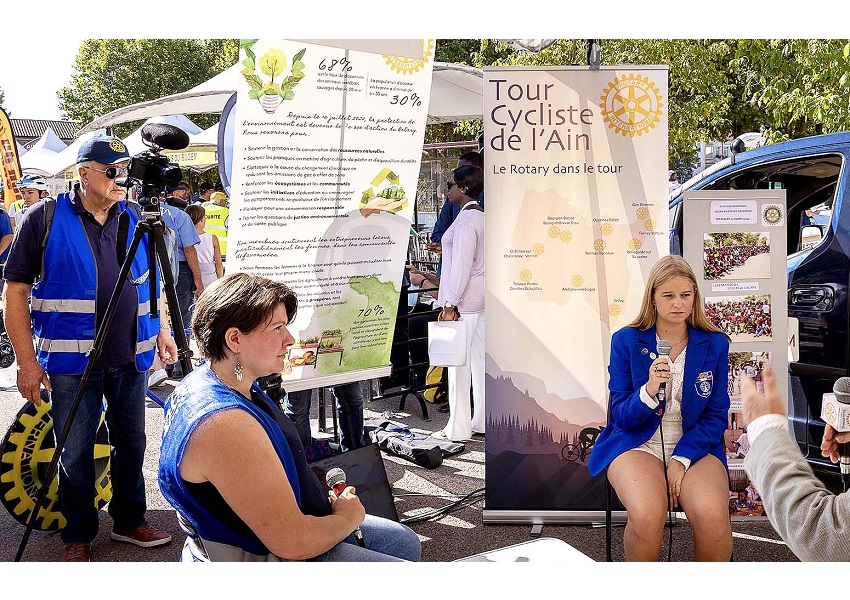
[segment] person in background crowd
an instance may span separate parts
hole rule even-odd
[[[484,296],[485,258],[484,212],[477,200],[483,190],[483,169],[468,164],[455,170],[447,188],[451,202],[460,206],[459,214],[442,238],[443,269],[437,304],[443,309],[438,318],[441,322],[463,320],[466,324],[467,361],[464,366],[448,368],[448,380],[450,416],[446,428],[432,435],[457,442],[468,439],[474,434],[484,434],[486,421],[485,407],[484,348],[485,315]],[[470,415],[470,383],[472,387],[474,414]]]
[[[220,247],[218,238],[212,234],[204,231],[206,224],[206,211],[199,205],[191,205],[187,207],[186,212],[191,219],[200,238],[200,243],[197,247],[198,251],[198,258],[202,281],[205,287],[224,275]]]
[[[96,326],[103,320],[107,305],[118,282],[120,253],[125,253],[134,236],[128,234],[125,247],[118,249],[120,222],[132,233],[140,217],[134,208],[125,206],[126,189],[116,184],[115,179],[126,174],[130,157],[122,141],[113,137],[94,137],[79,148],[76,169],[80,180],[71,192],[59,195],[45,249],[40,248],[44,237],[44,201],[33,205],[22,217],[6,264],[5,323],[18,361],[17,388],[27,401],[39,406],[41,385],[50,393],[54,436],[59,436],[65,426],[93,344]],[[106,398],[106,421],[110,432],[112,497],[107,510],[114,521],[111,539],[147,548],[169,543],[172,536],[146,522],[145,482],[142,473],[145,451],[145,376],[156,352],[165,363],[174,363],[178,352],[167,325],[149,315],[149,304],[160,300],[149,296],[148,278],[158,274],[149,272],[147,242],[144,238],[131,264],[132,282],[122,282],[116,312],[106,335],[103,352],[94,364],[59,460],[59,507],[67,522],[59,534],[64,544],[63,561],[89,561],[99,522],[95,501],[95,435]],[[35,284],[43,268],[44,278]]]
[[[750,450],[744,460],[744,469],[759,492],[770,523],[797,558],[803,561],[850,561],[850,493],[833,494],[814,473],[789,431],[787,412],[775,375],[769,367],[764,367],[763,376],[765,394],[760,394],[753,379],[745,378],[743,385],[742,414],[749,428]],[[839,444],[850,442],[850,433],[839,433],[826,424],[820,453],[836,464],[839,460]]]
[[[431,234],[431,242],[427,245],[427,249],[433,252],[442,253],[442,237],[458,216],[460,209],[455,203],[451,202],[448,195],[447,195]],[[458,168],[463,166],[472,165],[484,169],[483,157],[480,153],[472,151],[461,155],[458,159]],[[484,192],[483,187],[477,198],[479,205],[484,208]],[[441,275],[442,259],[437,269],[437,275]]]
[[[356,449],[366,445],[363,426],[364,418],[363,396],[360,382],[350,382],[328,388],[334,398],[338,413],[340,436],[340,448],[343,452]],[[287,392],[284,405],[284,412],[294,423],[302,444],[306,446],[312,443],[312,437],[309,417],[310,413],[313,389]]]
[[[202,182],[199,187],[198,193],[194,195],[192,199],[193,203],[205,203],[209,201],[212,194],[216,191],[213,185],[207,182]]]
[[[176,188],[174,195],[182,200],[188,204],[192,202],[193,193],[191,185],[185,180],[180,182]]]
[[[669,170],[668,175],[668,194],[673,192],[680,187],[675,170]]]
[[[8,257],[12,241],[14,236],[13,229],[10,218],[4,207],[0,204],[0,273],[2,275],[2,270]],[[5,279],[0,275],[0,295],[2,293],[2,289]]]
[[[229,220],[229,205],[227,195],[222,191],[215,191],[210,194],[210,201],[203,204],[203,207],[206,212],[206,218],[207,222],[204,231],[212,234],[216,236],[220,244],[220,252],[223,260],[226,260],[227,244],[227,232]]]
[[[159,484],[163,494],[192,530],[184,545],[183,560],[275,561],[284,560],[383,562],[421,559],[421,545],[417,535],[400,523],[366,514],[352,487],[331,495],[307,464],[304,449],[295,426],[254,381],[282,371],[289,346],[295,343],[287,328],[297,312],[297,298],[285,284],[244,273],[234,273],[214,282],[199,298],[191,327],[207,362],[187,376],[166,400],[166,417],[159,462]],[[360,527],[364,548],[358,545],[353,534]]]
[[[49,197],[49,190],[47,182],[44,177],[37,175],[27,175],[16,181],[16,186],[23,196],[22,199],[11,204],[9,208],[9,215],[13,228],[16,228],[26,210],[42,199]]]
[[[628,519],[624,536],[625,555],[627,561],[654,561],[658,559],[667,511],[682,507],[694,531],[694,556],[697,561],[729,561],[732,550],[732,532],[729,517],[729,487],[723,440],[728,421],[728,338],[706,319],[696,279],[689,264],[679,255],[662,257],[651,269],[638,318],[612,335],[609,374],[610,407],[608,423],[597,439],[587,466],[593,477],[607,468],[607,477],[627,511]],[[672,346],[669,356],[656,356],[658,341],[667,340]],[[666,396],[659,398],[661,384],[666,386]]]

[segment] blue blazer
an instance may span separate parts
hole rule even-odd
[[[630,327],[622,328],[612,336],[609,372],[610,412],[609,421],[594,444],[588,464],[589,472],[595,476],[603,470],[619,455],[641,445],[650,439],[660,424],[658,409],[650,409],[640,400],[640,389],[649,380],[649,368],[653,361],[649,353],[656,353],[656,330],[654,326],[645,331]],[[688,326],[689,338],[685,360],[682,396],[682,417],[683,435],[672,453],[689,459],[694,463],[708,454],[715,456],[726,466],[722,437],[727,426],[730,403],[728,392],[728,361],[729,341],[724,334],[700,330]]]

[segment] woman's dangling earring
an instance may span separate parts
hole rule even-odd
[[[234,368],[234,372],[236,379],[240,382],[243,380],[244,370],[242,365],[239,359],[238,353],[236,359],[236,364]]]

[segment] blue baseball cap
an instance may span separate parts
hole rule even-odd
[[[130,156],[124,143],[118,137],[100,136],[95,136],[83,143],[78,150],[77,159],[77,164],[87,161],[94,161],[106,165],[114,164],[120,162],[129,160]]]

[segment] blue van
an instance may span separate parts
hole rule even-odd
[[[669,206],[670,228],[670,252],[681,254],[682,202],[684,191],[693,190],[786,189],[787,213],[787,275],[789,316],[799,321],[799,362],[789,363],[789,418],[793,434],[802,452],[813,465],[837,472],[837,467],[821,456],[820,446],[825,424],[820,418],[823,393],[831,392],[837,378],[850,375],[850,358],[848,286],[850,282],[850,198],[848,189],[848,162],[850,158],[850,131],[798,139],[746,151],[738,140],[732,144],[732,155],[689,180],[671,194]]]

